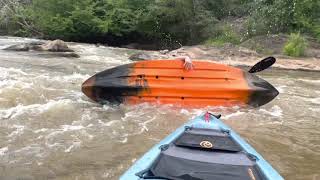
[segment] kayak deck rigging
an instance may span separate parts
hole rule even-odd
[[[125,173],[121,176],[120,180],[135,179],[162,179],[185,180],[209,180],[213,179],[218,180],[283,180],[276,170],[274,170],[268,162],[248,144],[230,128],[224,124],[220,120],[215,117],[210,115],[208,120],[206,119],[207,115],[203,115],[194,119],[179,128],[155,146],[140,159]]]

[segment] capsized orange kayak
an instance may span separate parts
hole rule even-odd
[[[247,104],[255,107],[263,105],[274,99],[279,93],[271,84],[255,75],[234,67],[206,61],[193,61],[194,69],[188,71],[183,68],[183,61],[179,60],[149,60],[118,66],[101,72],[91,77],[82,84],[82,90],[91,100],[101,103],[111,102],[112,103],[125,103],[134,104],[146,102],[165,104],[176,104],[184,106],[192,106],[196,107],[203,106],[223,106],[242,105]]]

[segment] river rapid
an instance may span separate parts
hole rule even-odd
[[[142,104],[133,106],[123,105],[118,106],[106,105],[102,106],[92,102],[81,92],[81,83],[95,73],[114,66],[131,62],[128,57],[132,50],[73,43],[69,45],[82,57],[78,58],[69,58],[55,57],[45,53],[27,52],[10,52],[1,50],[6,47],[17,43],[35,41],[30,39],[7,37],[0,37],[0,178],[5,180],[18,179],[116,179],[138,158],[156,143],[189,119],[203,113],[207,110],[222,114],[222,120],[236,131],[264,156],[267,161],[287,179],[320,180],[320,118],[320,72],[269,70],[258,74],[275,86],[281,94],[269,104],[255,109],[234,107],[230,108],[216,107],[210,107],[199,109],[185,109],[168,105],[158,105]]]

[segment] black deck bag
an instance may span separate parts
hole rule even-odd
[[[194,128],[186,127],[186,129],[184,133],[177,138],[174,142],[175,146],[179,146],[191,148],[197,148],[209,150],[217,150],[228,151],[237,152],[242,151],[242,149],[240,145],[232,139],[228,131],[221,130],[205,129]]]

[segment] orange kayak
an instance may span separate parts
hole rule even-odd
[[[82,84],[82,90],[91,100],[101,103],[109,102],[114,103],[123,103],[134,104],[146,102],[165,104],[174,104],[197,107],[202,106],[225,106],[242,105],[247,104],[253,106],[260,106],[269,102],[278,95],[278,91],[270,84],[266,81],[254,75],[237,68],[221,64],[205,61],[193,61],[194,69],[188,71],[183,68],[183,61],[179,60],[149,60],[123,65],[97,73]]]

